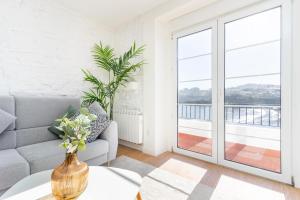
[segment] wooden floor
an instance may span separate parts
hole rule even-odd
[[[237,180],[236,183],[244,183],[248,186],[263,188],[283,194],[285,200],[300,200],[300,189],[297,189],[289,185],[277,182],[245,173],[203,161],[196,159],[191,158],[181,155],[175,153],[169,152],[164,153],[156,157],[148,155],[136,150],[120,145],[118,151],[118,156],[124,155],[141,161],[152,165],[158,168],[166,170],[170,172],[186,178],[190,179],[194,181],[198,181],[203,184],[213,188],[217,188],[220,183],[221,177],[229,177],[233,180]],[[236,185],[232,185],[234,191],[237,192]]]

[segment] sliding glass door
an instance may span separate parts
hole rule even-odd
[[[281,2],[269,2],[260,4],[220,18],[207,25],[195,27],[178,34],[176,42],[177,46],[178,92],[178,102],[177,106],[178,120],[178,130],[176,137],[175,151],[181,153],[259,175],[289,183],[290,179],[290,118],[289,114],[290,108],[290,87],[289,78],[290,74],[289,57],[289,26],[287,12],[289,5]]]

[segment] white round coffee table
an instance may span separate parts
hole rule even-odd
[[[142,179],[140,175],[134,172],[118,168],[102,167],[89,167],[89,176],[88,185],[85,191],[78,199],[79,200],[132,200],[136,199],[141,200],[141,196],[139,192],[142,181]],[[43,171],[26,177],[17,183],[2,195],[0,199],[15,200],[50,200],[55,199],[51,194],[51,177],[52,169],[47,171]]]

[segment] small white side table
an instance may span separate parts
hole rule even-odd
[[[127,170],[117,168],[105,167],[93,167],[93,166],[89,168],[89,176],[88,185],[85,191],[77,200],[130,200],[138,199],[136,200],[142,200],[141,196],[139,192],[142,181],[142,179],[140,175],[134,172]],[[47,171],[43,171],[26,177],[17,183],[2,195],[0,199],[1,200],[5,199],[10,200],[55,200],[51,193],[51,177],[52,169]]]

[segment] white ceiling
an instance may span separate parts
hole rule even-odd
[[[123,23],[127,22],[142,14],[163,3],[169,0],[57,0],[61,3],[66,7],[70,8],[78,12],[85,16],[94,18],[96,21],[112,28],[116,28]]]

